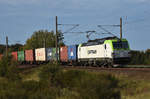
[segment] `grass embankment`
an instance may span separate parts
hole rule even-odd
[[[119,74],[121,75],[114,74],[118,76],[117,78],[119,79],[119,83],[121,87],[122,99],[149,99],[150,97],[150,78],[149,80],[150,73],[148,72],[132,72],[134,73],[124,74]]]
[[[85,71],[88,73],[93,74],[91,75],[95,74],[94,75],[96,74],[101,75],[105,74],[107,75],[111,75],[117,79],[118,79],[118,90],[120,90],[121,95],[121,99],[149,99],[150,95],[150,78],[149,80],[150,73],[148,72],[135,72],[129,71],[132,73],[124,73],[117,71],[119,72],[111,72],[107,71],[99,72],[95,72]],[[32,80],[39,81],[40,77],[39,79],[40,70],[41,71],[43,67],[37,67],[39,68],[34,68],[29,72],[25,74],[23,74],[23,77],[22,75],[24,81]],[[71,70],[62,70],[65,72],[69,71]],[[86,70],[82,70],[81,72],[86,72],[84,71]],[[79,71],[78,69],[77,71]],[[70,75],[69,73],[68,75]]]
[[[54,64],[51,64],[28,70],[21,71],[16,68],[12,68],[15,66],[14,65],[9,59],[5,60],[1,61],[0,64],[0,99],[78,99],[131,99],[148,99],[149,95],[150,84],[150,80],[148,80],[149,74],[150,73],[139,73],[141,74],[136,73],[124,74],[120,72],[111,72],[111,73],[107,71],[103,72],[91,72],[83,70],[82,71],[78,70],[64,70],[60,68],[61,67]]]
[[[73,70],[65,71],[58,66],[59,65],[51,64],[47,65],[27,71],[21,71],[16,68],[12,68],[15,67],[8,58],[8,62],[4,61],[4,60],[0,62],[0,71],[4,71],[0,74],[1,77],[0,82],[0,99],[78,99],[98,99],[102,98],[109,99],[120,99],[121,97],[120,95],[119,84],[118,80],[113,76],[109,74],[104,73],[102,74],[91,73],[84,71]]]

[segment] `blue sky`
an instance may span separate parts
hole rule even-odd
[[[111,24],[119,24],[119,18],[122,17],[123,19],[123,37],[128,39],[131,49],[138,50],[145,50],[150,47],[150,32],[149,34],[150,28],[150,0],[0,0],[0,43],[4,44],[6,34],[9,38],[9,44],[20,43],[24,43],[32,34],[35,31],[43,29],[46,29],[50,31],[55,29],[55,16],[58,15],[58,22],[62,24],[82,24],[78,27],[71,31],[73,32],[84,31],[95,30],[100,33],[105,31],[103,31],[97,27],[98,24],[102,24],[106,25]],[[87,41],[85,34],[65,34],[65,43],[69,45],[83,42]],[[109,27],[104,27],[108,30],[119,36],[119,28]],[[66,31],[68,29],[73,27],[70,26],[58,26],[62,31]],[[105,35],[98,35],[94,34],[90,35],[91,39],[102,37]]]

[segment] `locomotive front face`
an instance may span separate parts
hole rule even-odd
[[[121,40],[123,41],[113,41],[112,43],[113,47],[113,51],[112,55],[114,62],[114,63],[119,64],[125,64],[129,63],[130,59],[131,54],[130,56],[130,50],[128,42],[125,40]]]

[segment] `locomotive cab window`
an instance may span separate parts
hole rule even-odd
[[[128,43],[127,41],[124,41],[120,42],[113,42],[113,45],[114,49],[125,49],[129,48]]]

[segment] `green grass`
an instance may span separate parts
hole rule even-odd
[[[31,81],[29,80],[39,81],[40,80],[39,76],[39,72],[40,74],[41,70],[43,67],[35,67],[37,68],[33,68],[29,70],[24,70],[23,73],[21,73],[22,80],[25,81]]]
[[[149,99],[150,95],[150,85],[149,72],[148,74],[144,73],[134,74],[128,74],[120,73],[120,74],[113,72],[114,73],[107,72],[112,75],[113,75],[117,78],[119,79],[119,84],[121,88],[121,93],[122,99]],[[37,67],[39,68],[34,68],[28,72],[24,74],[22,74],[23,81],[27,81],[31,80],[38,81],[40,80],[39,76],[40,70],[41,72],[42,67]],[[98,74],[102,74],[105,72],[91,72],[89,73]],[[68,70],[62,70],[65,72],[70,71]],[[65,90],[65,92],[68,90],[63,89],[64,92]],[[68,99],[66,98],[68,97],[64,96],[65,97],[64,99]],[[75,93],[73,92],[69,93],[71,94]],[[56,98],[59,99],[60,99],[60,98]],[[82,71],[84,71],[83,69]],[[63,99],[63,96],[62,98]]]
[[[127,72],[113,71],[109,72],[111,71],[94,72],[93,71],[90,73],[97,74],[101,74],[105,72],[106,73],[113,75],[118,79],[119,79],[119,83],[121,92],[121,99],[150,99],[150,77],[149,79],[150,75],[150,72],[134,71]],[[84,71],[83,69],[82,71]]]
[[[24,99],[98,99],[102,98],[103,99],[105,96],[105,99],[120,99],[120,92],[118,84],[118,79],[112,75],[105,73],[100,74],[88,72],[87,71],[71,70],[64,71],[59,67],[56,65],[46,65],[46,66],[35,68],[29,70],[25,70],[20,73],[22,79],[15,80],[11,81],[7,78],[3,77],[4,78],[0,78],[0,98],[3,99],[17,99],[15,98]]]
[[[150,78],[150,73],[148,72],[131,72],[107,71],[98,72],[92,71],[82,70],[78,70],[72,69],[74,70],[68,70],[59,68],[52,65],[48,66],[42,66],[35,68],[30,69],[22,70],[19,75],[22,77],[21,81],[11,82],[6,78],[4,77],[0,77],[0,85],[6,85],[5,87],[1,86],[0,88],[0,92],[3,92],[4,96],[12,92],[6,89],[12,89],[14,96],[23,95],[27,92],[30,96],[32,93],[34,98],[41,99],[38,97],[42,97],[45,96],[41,94],[43,94],[47,95],[48,97],[52,96],[48,94],[51,93],[53,98],[54,97],[57,99],[97,99],[102,96],[100,95],[109,96],[105,99],[110,99],[110,96],[114,97],[114,96],[118,97],[120,97],[116,95],[121,95],[121,99],[149,99],[150,95],[150,81],[149,76]],[[42,88],[43,93],[39,92]],[[16,88],[20,88],[20,91],[16,89]],[[24,96],[28,97],[27,95]],[[112,91],[112,96],[111,94]]]
[[[136,73],[126,74],[122,73],[118,74],[119,73],[111,73],[114,75],[119,79],[119,83],[121,87],[121,93],[122,99],[150,99],[150,78],[149,80],[150,73],[136,72],[138,73],[134,72]]]

